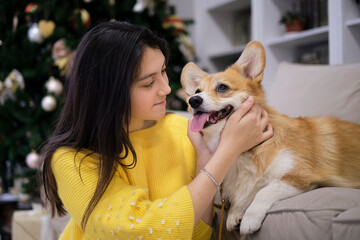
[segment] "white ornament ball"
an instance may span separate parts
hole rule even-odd
[[[57,104],[56,100],[53,96],[47,95],[49,96],[45,96],[42,100],[41,105],[44,110],[45,111],[50,112],[54,110],[56,108]]]
[[[35,23],[29,28],[28,33],[28,37],[31,42],[41,43],[45,40],[44,39],[37,24]]]
[[[63,89],[63,85],[61,81],[53,77],[49,77],[51,78],[45,83],[46,89],[47,87],[48,92],[53,93],[57,95],[60,95],[62,93]]]
[[[40,156],[39,154],[35,152],[33,152],[29,153],[26,157],[26,163],[28,167],[35,169],[39,167],[40,165]]]

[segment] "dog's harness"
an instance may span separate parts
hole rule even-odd
[[[223,223],[224,213],[225,203],[225,199],[223,197],[223,189],[221,185],[220,191],[221,207],[221,216],[220,220],[219,235],[219,240],[221,240],[222,230]]]

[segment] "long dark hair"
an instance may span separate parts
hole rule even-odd
[[[91,213],[101,198],[113,177],[118,164],[128,168],[135,167],[137,159],[136,154],[129,138],[129,125],[131,113],[130,91],[133,81],[137,76],[144,51],[147,47],[161,50],[167,62],[169,54],[166,41],[152,33],[149,29],[123,22],[113,21],[99,24],[84,35],[77,48],[68,77],[66,100],[53,135],[42,149],[43,167],[41,174],[46,199],[50,206],[52,217],[57,212],[59,216],[65,215],[66,211],[57,191],[57,185],[51,167],[51,159],[54,152],[60,147],[68,147],[76,149],[77,153],[82,149],[87,149],[99,155],[98,182],[94,193],[83,216],[81,226],[84,230]],[[132,164],[126,165],[121,161],[128,156],[130,150],[134,156]]]

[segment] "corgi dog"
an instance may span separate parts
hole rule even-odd
[[[230,206],[226,226],[229,231],[233,230],[240,222],[240,234],[251,234],[259,229],[268,211],[274,203],[282,199],[291,197],[318,187],[329,186],[360,188],[360,125],[353,123],[339,120],[331,117],[291,118],[278,112],[266,103],[264,91],[261,84],[264,72],[266,60],[264,47],[257,40],[249,43],[237,61],[223,72],[208,74],[190,62],[183,69],[181,76],[181,83],[188,96],[189,109],[194,115],[190,129],[194,131],[201,131],[205,141],[212,152],[217,148],[220,138],[220,134],[230,114],[240,107],[243,102],[250,96],[254,97],[256,103],[263,107],[267,112],[274,132],[272,137],[264,142],[241,154],[229,170],[222,184],[223,192],[223,197]]]

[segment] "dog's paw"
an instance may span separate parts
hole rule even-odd
[[[229,214],[227,218],[226,225],[227,230],[230,231],[235,231],[233,230],[238,229],[239,224],[242,217],[242,215]]]
[[[246,212],[241,221],[240,230],[240,234],[243,235],[247,234],[251,234],[259,230],[265,217],[265,214],[254,213],[256,214],[248,213]]]

